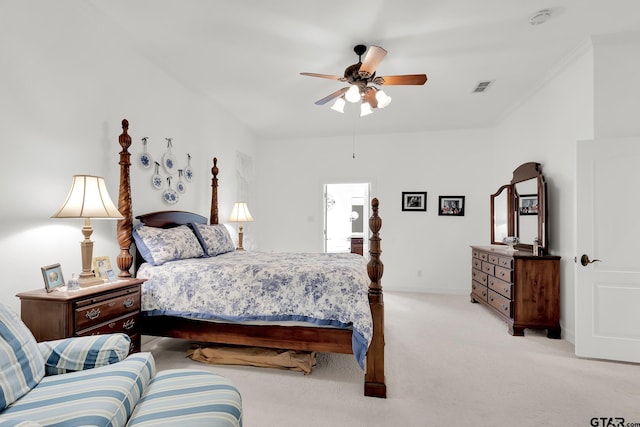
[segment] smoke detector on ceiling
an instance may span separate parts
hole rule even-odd
[[[537,12],[531,16],[529,20],[530,24],[534,26],[539,25],[544,23],[551,17],[552,13],[553,12],[549,9],[544,9]]]

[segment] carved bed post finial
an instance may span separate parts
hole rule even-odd
[[[219,170],[217,166],[217,157],[213,157],[213,166],[211,170],[212,176],[212,184],[211,201],[210,220],[210,224],[219,224],[218,209],[218,181],[217,177]]]
[[[365,395],[386,398],[386,388],[384,370],[384,307],[381,280],[384,268],[383,264],[380,259],[381,252],[379,232],[383,223],[378,214],[379,200],[375,198],[371,200],[372,214],[369,220],[369,226],[371,233],[369,251],[371,257],[366,268],[371,282],[369,286],[368,296],[373,322],[373,334],[366,361],[365,388]]]
[[[129,123],[125,118],[122,122],[123,133],[119,137],[119,143],[122,148],[120,154],[120,179],[118,203],[118,208],[124,219],[117,221],[117,236],[120,248],[120,252],[117,257],[117,265],[120,270],[119,277],[131,277],[130,270],[134,259],[130,253],[130,248],[132,241],[132,216],[131,199],[130,176],[130,154],[127,149],[131,146],[131,138],[128,134]]]

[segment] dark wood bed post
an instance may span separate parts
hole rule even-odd
[[[120,154],[120,178],[118,202],[118,208],[124,219],[117,221],[117,235],[120,248],[120,252],[117,257],[117,265],[120,270],[119,277],[131,277],[130,269],[133,262],[133,257],[130,253],[130,249],[132,241],[132,223],[133,225],[132,213],[130,179],[130,154],[128,149],[131,145],[131,138],[128,134],[128,129],[129,125],[128,120],[122,119],[122,126],[123,132],[119,137],[119,143],[122,148]]]
[[[211,170],[212,175],[212,179],[211,188],[212,186],[211,198],[210,224],[219,224],[218,211],[218,181],[217,176],[219,172],[217,165],[217,159],[215,156],[213,159],[213,166]]]
[[[365,392],[366,396],[386,398],[386,388],[384,370],[384,311],[383,294],[381,282],[384,266],[380,259],[381,252],[379,231],[382,225],[382,221],[378,214],[379,201],[375,197],[371,202],[373,213],[369,220],[369,227],[372,234],[370,238],[370,260],[367,266],[367,271],[371,282],[369,286],[368,295],[373,321],[373,336],[366,356]]]

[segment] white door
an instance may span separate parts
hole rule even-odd
[[[577,147],[577,250],[575,302],[576,306],[576,356],[598,358],[640,363],[640,138],[580,141]]]
[[[325,252],[351,252],[351,238],[363,238],[364,252],[368,251],[368,236],[369,198],[369,183],[338,183],[336,184],[325,184],[324,188],[325,208],[324,216],[325,220]]]

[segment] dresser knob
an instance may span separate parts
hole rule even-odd
[[[133,306],[135,301],[134,300],[133,298],[128,298],[130,299],[125,300],[123,304],[125,308],[129,308]]]

